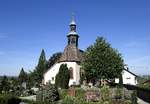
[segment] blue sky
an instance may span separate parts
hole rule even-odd
[[[77,31],[80,36],[79,43],[79,48],[86,49],[89,45],[93,44],[97,36],[102,36],[106,38],[108,42],[112,44],[112,48],[113,47],[119,50],[123,57],[126,63],[129,67],[131,71],[137,74],[150,74],[150,10],[150,0],[0,0],[0,75],[18,75],[18,74],[22,66],[27,71],[34,69],[38,61],[39,56],[42,48],[45,50],[47,59],[55,52],[63,51],[64,48],[67,43],[67,39],[66,36],[69,31],[69,24],[71,17],[72,12],[76,13],[75,14],[75,18],[77,25]]]

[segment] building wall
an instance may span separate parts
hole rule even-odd
[[[75,85],[79,85],[80,83],[79,84],[80,80],[80,65],[79,65],[75,62],[60,62],[62,63],[57,63],[49,69],[48,70],[44,75],[44,84],[45,84],[50,81],[52,84],[55,84],[55,77],[56,75],[59,71],[60,65],[63,64],[67,64],[68,69],[69,68],[72,67],[73,69],[73,79],[70,79],[69,84],[69,86],[75,84]]]
[[[137,84],[137,80],[136,76],[132,74],[125,70],[123,70],[123,75],[122,73],[123,80],[123,84],[125,84],[136,85]]]
[[[123,70],[122,74],[123,84],[136,85],[137,84],[137,80],[136,76],[125,70]],[[119,83],[119,79],[117,77],[115,80],[115,83]]]

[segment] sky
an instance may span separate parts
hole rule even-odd
[[[46,58],[49,59],[52,54],[56,52],[63,52],[64,48],[67,43],[67,35],[69,31],[69,25],[71,18],[72,13],[76,14],[75,15],[75,19],[77,26],[77,32],[80,36],[79,41],[79,49],[85,50],[89,46],[94,43],[97,37],[100,36],[104,37],[109,43],[121,53],[125,63],[129,66],[129,70],[133,72],[138,75],[146,74],[150,74],[150,5],[150,0],[0,0],[0,75],[7,75],[14,76],[18,75],[22,67],[28,72],[34,70],[38,62],[38,59],[42,49],[44,49],[46,54]]]

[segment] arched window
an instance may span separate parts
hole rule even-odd
[[[70,79],[73,79],[73,68],[71,66],[69,69],[70,75]]]

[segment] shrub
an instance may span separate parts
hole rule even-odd
[[[60,99],[64,99],[68,94],[68,90],[66,89],[60,89],[59,91],[59,95]]]
[[[49,83],[49,84],[45,86],[41,89],[37,95],[37,101],[49,102],[47,103],[52,102],[59,100],[59,94],[56,87],[53,85]]]
[[[75,99],[76,98],[67,96],[63,99],[62,104],[75,104]]]
[[[115,97],[117,99],[121,99],[123,94],[123,93],[122,90],[123,92],[122,88],[118,87],[117,86]]]
[[[101,89],[101,97],[102,101],[108,101],[110,99],[109,94],[110,90],[109,92],[109,87],[107,86],[103,86]]]
[[[84,99],[85,95],[85,91],[83,89],[79,88],[77,88],[76,91],[76,97]]]
[[[138,104],[137,101],[137,92],[135,91],[134,90],[131,96],[131,100],[132,104]]]
[[[6,95],[0,95],[0,104],[18,104],[22,101],[20,99],[14,96],[5,94]]]
[[[85,100],[74,97],[72,97],[66,96],[64,100],[63,98],[62,104],[90,104],[85,101]]]
[[[131,101],[130,100],[126,100],[125,99],[124,104],[131,104]]]

